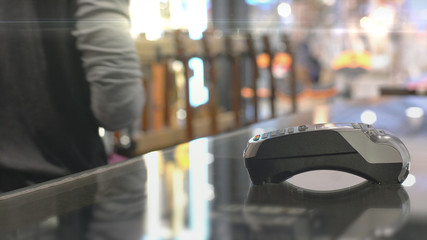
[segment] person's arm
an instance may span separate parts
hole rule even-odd
[[[130,35],[129,29],[128,0],[77,0],[78,8],[76,15],[77,22],[76,29],[73,33],[77,40],[77,47],[82,53],[83,64],[86,72],[86,77],[90,84],[91,100],[91,107],[95,116],[102,126],[108,130],[117,130],[125,128],[131,125],[141,114],[144,104],[142,81],[141,83],[142,74],[140,68],[139,60],[134,42]]]

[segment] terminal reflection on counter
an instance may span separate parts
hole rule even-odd
[[[272,233],[277,236],[286,236],[290,239],[373,239],[393,236],[405,222],[410,210],[410,203],[408,195],[404,188],[398,184],[388,185],[380,185],[367,182],[342,191],[325,193],[303,190],[289,183],[279,184],[267,184],[263,186],[254,185],[250,189],[243,210],[246,220],[256,234],[262,235]]]

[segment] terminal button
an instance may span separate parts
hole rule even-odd
[[[268,137],[268,133],[264,133],[261,137],[261,139],[266,139]]]
[[[308,126],[306,125],[302,125],[298,127],[298,131],[303,132],[301,131],[306,131],[308,128]]]

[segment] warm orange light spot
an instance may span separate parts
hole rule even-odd
[[[261,68],[268,68],[270,64],[270,58],[269,54],[265,53],[262,53],[258,55],[256,60],[257,62],[258,67]]]
[[[254,93],[253,89],[252,89],[248,87],[243,87],[241,90],[241,96],[244,98],[252,98],[254,97]],[[257,92],[257,96],[263,98],[267,98],[271,96],[271,92],[270,89],[264,88],[260,88],[255,92]]]
[[[265,98],[270,97],[271,93],[270,94],[270,89],[264,88],[259,88],[257,91],[257,95],[262,98]]]
[[[244,87],[241,89],[241,93],[242,97],[247,98],[252,98],[254,95],[254,93],[252,89],[248,87]]]
[[[292,62],[292,58],[289,54],[281,52],[280,52],[276,54],[273,60],[273,65],[281,65],[286,67],[290,67],[290,66]]]
[[[340,55],[334,59],[331,65],[332,69],[337,70],[345,68],[358,68],[370,69],[371,67],[371,55],[369,52],[365,51],[358,52],[352,51],[345,51]]]

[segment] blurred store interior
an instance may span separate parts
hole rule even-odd
[[[99,186],[94,205],[97,211],[110,213],[106,218],[112,222],[99,220],[107,231],[122,229],[123,235],[141,234],[140,229],[144,225],[144,239],[293,239],[285,236],[303,236],[297,239],[385,239],[397,232],[393,239],[417,239],[426,234],[427,210],[425,206],[427,179],[425,162],[427,94],[427,1],[417,0],[130,0],[131,30],[140,58],[146,95],[144,112],[132,127],[115,132],[98,129],[107,147],[115,151],[110,163],[132,158],[105,170],[91,172],[94,176],[77,175],[77,180],[58,183],[58,197],[42,186],[38,203],[43,207],[54,205],[40,199],[47,198],[54,202],[64,200],[56,215],[42,218],[40,226],[47,226],[46,234],[58,224],[56,216],[76,207],[74,202],[87,206],[78,199]],[[415,160],[408,179],[401,185],[380,189],[371,186],[349,190],[342,195],[311,199],[285,184],[262,191],[252,187],[242,160],[242,152],[251,136],[281,128],[329,122],[357,121],[399,131]],[[362,178],[348,174],[345,179],[338,171],[311,174],[309,184],[337,189],[359,184]],[[271,197],[267,202],[256,202],[264,196]],[[26,216],[26,208],[16,208],[24,214],[16,216]],[[30,203],[31,211],[42,209]],[[145,216],[133,222],[142,212]],[[406,220],[410,221],[404,228],[400,228]],[[16,215],[12,208],[9,219]],[[280,121],[286,116],[286,123]]]
[[[370,101],[375,102],[387,95],[425,95],[427,88],[427,54],[420,54],[427,51],[427,13],[427,2],[415,0],[361,0],[347,1],[325,0],[152,0],[132,0],[130,7],[132,26],[131,31],[140,56],[147,96],[144,113],[132,128],[114,133],[114,145],[119,154],[132,156],[167,147],[196,138],[230,131],[255,122],[303,111],[310,111],[315,106],[339,99]],[[361,120],[372,124],[376,114],[368,112]],[[415,106],[408,111],[414,114],[423,114],[422,109]],[[100,135],[106,135],[105,131],[100,128]]]

